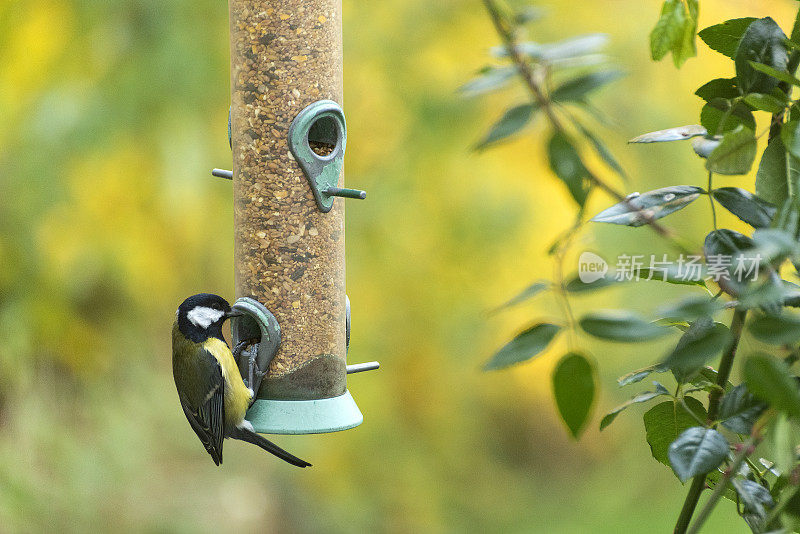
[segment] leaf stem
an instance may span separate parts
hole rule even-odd
[[[755,475],[763,485],[766,481],[763,473],[755,463],[748,457],[744,459],[750,469]]]
[[[732,338],[721,359],[716,384],[719,388],[712,390],[709,396],[708,421],[713,421],[717,419],[721,397],[730,376],[747,313],[745,309],[737,308],[734,312],[730,328]],[[706,475],[699,475],[694,478],[684,502],[674,530],[674,534],[685,534],[690,522],[699,501],[700,496],[706,485]]]
[[[501,37],[510,57],[517,68],[521,77],[527,86],[534,100],[545,114],[555,131],[566,135],[566,129],[557,115],[551,102],[536,80],[532,67],[525,59],[519,49],[513,29],[503,17],[495,0],[484,0],[484,4],[489,14],[497,33]],[[584,163],[583,167],[587,168],[587,178],[591,183],[604,191],[618,201],[628,204],[631,209],[642,213],[639,209],[629,203],[627,196],[621,193],[593,172]],[[689,249],[675,239],[673,232],[659,223],[651,217],[643,213],[648,222],[648,226],[682,252],[689,253]]]
[[[715,205],[715,201],[713,197],[713,172],[709,170],[708,177],[708,185],[707,189],[712,215],[712,220],[714,231],[718,231],[717,220]]]
[[[556,248],[554,255],[555,256],[554,267],[554,287],[556,299],[560,303],[564,317],[567,323],[569,330],[568,343],[571,351],[573,349],[574,339],[576,328],[576,320],[569,299],[565,285],[564,270],[564,262],[567,250],[569,249],[571,242],[580,229],[583,212],[583,207],[579,211],[574,224],[567,232]]]

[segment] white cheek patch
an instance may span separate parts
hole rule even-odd
[[[225,312],[208,307],[196,306],[187,313],[187,317],[191,323],[204,329],[209,327],[213,323],[219,320],[223,316]]]

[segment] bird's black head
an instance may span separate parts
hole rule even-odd
[[[231,312],[231,307],[225,299],[215,294],[201,293],[187,298],[179,307],[177,311],[178,326],[182,334],[192,341],[200,343],[211,337],[216,337],[224,341],[222,333],[222,325]]]

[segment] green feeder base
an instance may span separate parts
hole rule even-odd
[[[310,434],[335,432],[353,428],[363,423],[363,416],[350,393],[348,391],[337,397],[314,400],[293,400],[289,401],[266,399],[257,399],[246,414],[246,419],[251,422],[256,432],[266,434]]]

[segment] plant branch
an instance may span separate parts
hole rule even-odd
[[[721,359],[716,382],[717,387],[709,395],[708,421],[716,420],[722,395],[731,373],[735,356],[739,345],[747,311],[738,307],[734,312],[730,328],[732,338]],[[689,525],[700,498],[702,492],[705,488],[706,482],[706,475],[697,475],[693,480],[684,502],[674,530],[674,534],[684,534]],[[718,487],[723,483],[719,482]]]
[[[534,100],[545,114],[556,132],[566,134],[566,130],[560,119],[556,113],[551,102],[535,79],[534,71],[524,57],[517,44],[513,29],[507,23],[500,12],[495,0],[484,0],[484,3],[493,23],[521,77],[528,88]],[[631,209],[642,213],[639,209],[629,203],[629,199],[593,172],[586,165],[582,166],[587,169],[587,177],[590,182],[620,202],[626,203]],[[647,220],[648,226],[678,249],[685,253],[689,252],[687,248],[676,240],[672,231],[659,223],[651,217],[643,213]]]
[[[731,341],[721,359],[716,382],[719,388],[712,391],[709,395],[709,405],[708,416],[710,421],[717,419],[722,394],[729,379],[732,369],[734,360],[742,333],[746,317],[747,310],[739,308],[735,310],[733,316],[730,327],[731,337]]]

